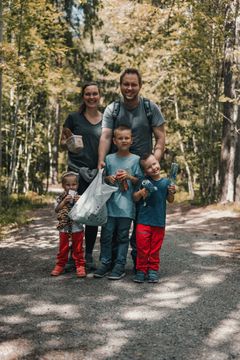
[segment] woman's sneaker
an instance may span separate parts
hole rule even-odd
[[[136,271],[135,277],[134,277],[133,281],[139,283],[143,283],[145,280],[145,273],[141,271]]]
[[[148,273],[148,283],[158,283],[159,281],[159,276],[157,271],[153,270],[149,270]]]
[[[105,276],[109,273],[111,268],[111,264],[107,265],[108,264],[101,264],[98,269],[94,272],[93,276],[96,278],[101,278]]]
[[[116,264],[113,268],[109,276],[108,275],[108,279],[113,280],[119,280],[125,276],[125,270],[124,266],[120,264]]]

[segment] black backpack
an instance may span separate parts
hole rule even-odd
[[[149,122],[150,127],[151,125],[153,115],[152,110],[150,104],[150,100],[146,98],[143,97],[143,102],[144,108],[146,115],[146,116]],[[120,111],[120,100],[115,100],[114,103],[112,115],[114,122],[116,121]]]

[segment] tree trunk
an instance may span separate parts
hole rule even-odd
[[[220,173],[221,171],[220,196],[222,202],[230,202],[239,201],[239,195],[236,190],[239,186],[240,166],[240,158],[239,154],[240,142],[240,135],[239,131],[240,125],[239,93],[240,81],[240,57],[239,53],[240,45],[240,29],[239,0],[235,0],[230,4],[229,18],[226,25],[228,35],[226,39],[226,50],[224,72],[224,93],[226,100],[224,104],[224,113],[222,139],[221,160]]]
[[[180,145],[180,149],[182,153],[184,159],[184,163],[185,167],[188,177],[188,190],[190,197],[191,200],[194,199],[194,191],[192,177],[190,168],[186,159],[185,151],[184,146],[180,132],[178,130],[177,134],[179,139]],[[174,101],[175,111],[176,121],[179,122],[179,117],[178,104],[176,95],[174,95]]]
[[[1,67],[3,59],[2,58],[2,53],[0,56],[0,209],[2,205],[2,174],[3,176],[2,169],[3,162],[2,159],[2,150],[3,146],[2,137],[2,89],[3,85],[2,82],[3,76],[2,71],[2,67]],[[2,47],[3,37],[3,8],[2,1],[0,0],[0,44]]]
[[[54,135],[53,154],[52,153],[53,158],[52,171],[52,177],[51,182],[52,184],[56,184],[57,183],[58,169],[58,162],[59,146],[60,126],[60,113],[61,109],[59,99],[56,104],[55,118]]]

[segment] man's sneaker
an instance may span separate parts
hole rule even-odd
[[[58,265],[57,264],[53,270],[52,269],[51,276],[58,276],[64,272],[64,267],[62,267]]]
[[[96,266],[94,262],[93,257],[91,254],[86,254],[85,256],[86,264],[86,268],[89,272],[90,271],[96,270]]]
[[[149,270],[148,273],[148,283],[158,283],[159,281],[159,276],[157,271],[153,270]]]
[[[76,268],[76,271],[77,277],[82,278],[86,277],[86,273],[85,268],[84,266],[80,266]]]
[[[101,278],[105,276],[109,273],[110,269],[110,263],[109,265],[105,264],[101,264],[98,269],[93,273],[95,274],[93,274],[95,278]]]
[[[113,268],[109,276],[108,275],[108,279],[113,280],[118,280],[124,277],[125,275],[125,270],[123,265],[117,264],[113,267]]]
[[[141,271],[136,271],[135,277],[134,277],[133,281],[139,283],[143,283],[145,280],[145,273]]]

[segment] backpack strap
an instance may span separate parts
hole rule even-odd
[[[115,100],[114,102],[112,116],[114,122],[115,124],[115,120],[116,121],[120,111],[120,100]]]
[[[144,108],[146,115],[147,118],[149,122],[150,127],[151,125],[153,115],[152,110],[150,104],[150,100],[146,98],[143,98],[143,102]]]
[[[153,115],[152,110],[150,104],[150,100],[146,98],[143,98],[143,102],[144,108],[146,115],[147,118],[149,122],[150,127],[151,125]],[[115,125],[115,121],[116,121],[120,111],[120,100],[115,100],[113,106],[112,117]]]

